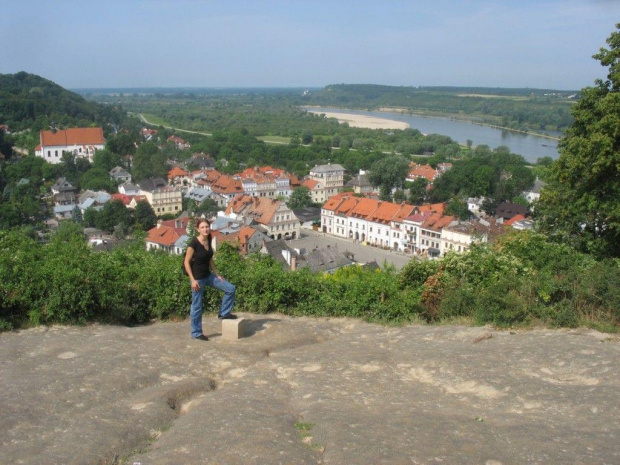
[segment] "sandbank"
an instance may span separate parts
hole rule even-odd
[[[408,123],[384,118],[373,117],[364,115],[343,113],[331,112],[308,110],[309,113],[319,114],[323,114],[328,118],[336,118],[341,123],[348,123],[350,127],[374,129],[406,129],[410,127]]]

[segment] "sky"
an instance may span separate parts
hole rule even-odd
[[[0,9],[0,75],[24,71],[41,76],[69,89],[159,87],[323,87],[330,84],[377,84],[399,86],[457,86],[577,90],[594,84],[595,79],[606,77],[606,70],[593,58],[620,21],[620,0],[383,0],[379,1],[351,0],[150,0],[4,0]]]

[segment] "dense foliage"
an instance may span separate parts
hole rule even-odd
[[[53,121],[60,128],[98,125],[106,128],[108,124],[120,124],[126,117],[125,112],[120,108],[109,105],[102,105],[87,101],[81,96],[67,90],[48,80],[38,76],[24,72],[13,74],[0,74],[0,124],[7,124],[11,132],[16,132],[28,129],[38,135],[38,131],[42,129],[48,130]]]
[[[330,275],[314,274],[306,270],[288,272],[268,256],[254,255],[244,260],[232,246],[224,244],[216,255],[217,269],[238,287],[236,310],[254,313],[280,312],[291,315],[344,316],[386,323],[401,323],[411,321],[452,321],[464,318],[477,324],[491,323],[500,326],[530,325],[540,322],[548,325],[570,327],[585,325],[616,332],[620,324],[620,267],[617,260],[598,262],[566,245],[551,244],[541,234],[521,233],[507,237],[496,245],[482,245],[463,255],[450,254],[440,261],[412,261],[400,272],[387,268],[380,271],[371,271],[356,267],[342,269]],[[0,328],[7,329],[39,324],[105,322],[132,324],[148,322],[153,319],[185,318],[188,314],[190,295],[189,285],[179,266],[180,257],[145,250],[141,241],[107,252],[95,252],[87,246],[80,229],[66,221],[48,244],[38,243],[29,230],[0,231]],[[221,296],[209,287],[206,293],[205,311],[216,312]]]
[[[607,80],[596,80],[596,86],[583,89],[581,98],[573,110],[574,122],[559,146],[560,158],[552,165],[548,178],[548,186],[543,192],[537,210],[541,230],[560,241],[566,241],[585,251],[593,253],[600,257],[620,257],[620,24],[607,40],[610,49],[601,48],[600,52],[593,57],[608,69]]]
[[[466,154],[462,160],[453,162],[453,168],[436,180],[430,196],[433,201],[445,201],[457,195],[465,198],[482,196],[493,199],[497,203],[512,201],[524,191],[532,187],[535,180],[535,175],[526,163],[522,156],[510,153],[508,147],[499,147],[492,150],[487,146],[479,146]]]

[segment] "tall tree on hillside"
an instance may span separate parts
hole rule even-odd
[[[607,40],[610,49],[602,48],[593,57],[608,69],[607,80],[595,80],[595,86],[582,89],[580,98],[572,111],[575,121],[559,145],[560,158],[552,166],[547,187],[543,190],[540,201],[536,209],[540,228],[558,240],[572,243],[582,250],[593,253],[600,257],[620,257],[620,22]]]
[[[146,142],[137,149],[133,159],[133,179],[138,180],[154,177],[165,177],[168,171],[165,157],[159,148],[152,142]]]

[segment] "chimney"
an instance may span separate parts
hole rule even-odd
[[[243,241],[242,245],[245,255],[248,255],[248,247],[249,237],[246,235],[243,236]]]
[[[295,271],[296,269],[296,258],[294,255],[291,259],[291,271]]]

